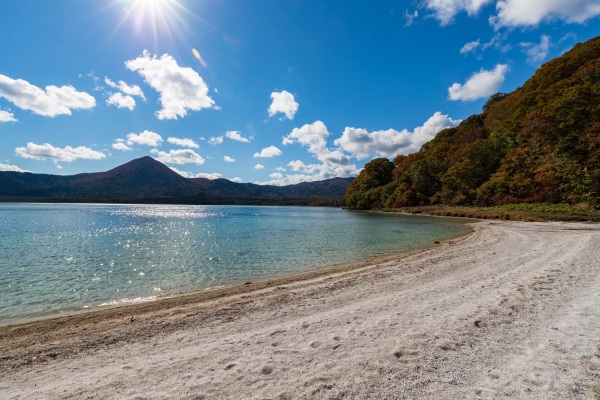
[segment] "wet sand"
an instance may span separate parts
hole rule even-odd
[[[484,399],[501,398],[588,399],[600,398],[600,230],[597,224],[492,222],[476,222],[474,233],[464,238],[442,243],[430,249],[348,266],[124,307],[0,328],[0,398],[235,399],[364,399],[441,398]]]

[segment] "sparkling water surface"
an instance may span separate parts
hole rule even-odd
[[[49,204],[28,204],[0,203],[0,324],[109,305],[148,300],[161,296],[289,274],[430,245],[434,241],[459,236],[469,230],[461,220],[348,211],[331,208],[237,206]]]

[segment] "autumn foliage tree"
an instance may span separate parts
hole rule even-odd
[[[575,47],[564,55],[545,64],[521,87],[511,93],[499,93],[491,96],[484,106],[481,114],[469,117],[458,126],[441,131],[417,153],[397,156],[393,161],[379,158],[369,162],[356,180],[350,185],[346,197],[346,204],[349,208],[364,209],[436,204],[457,205],[489,205],[522,202],[579,203],[598,204],[600,193],[600,36]]]

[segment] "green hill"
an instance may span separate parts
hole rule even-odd
[[[600,36],[576,46],[564,55],[545,64],[521,87],[509,94],[499,93],[492,96],[484,106],[482,114],[470,116],[457,127],[443,130],[417,152],[407,156],[399,155],[393,161],[383,158],[372,160],[349,187],[346,196],[346,206],[355,209],[390,208],[425,205],[473,205],[484,206],[515,203],[587,203],[594,206],[599,203],[600,189]]]

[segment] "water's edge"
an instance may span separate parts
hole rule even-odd
[[[257,280],[220,285],[197,290],[185,291],[160,295],[142,299],[134,299],[128,302],[118,301],[92,307],[66,309],[35,316],[17,316],[13,318],[0,319],[0,327],[15,327],[55,320],[57,322],[68,320],[74,316],[86,315],[90,317],[106,313],[110,314],[116,312],[134,315],[147,309],[178,306],[185,304],[207,302],[228,297],[241,295],[283,285],[291,285],[339,274],[354,272],[361,269],[372,268],[384,263],[394,261],[399,261],[404,258],[428,251],[433,248],[453,244],[467,240],[475,233],[475,224],[478,220],[455,218],[461,221],[468,231],[414,248],[406,250],[401,250],[382,255],[367,256],[353,261],[327,265],[304,271],[274,276]],[[435,219],[439,218],[448,219],[448,217],[442,217],[426,215],[417,215],[422,217]],[[383,212],[376,213],[388,214]]]
[[[363,264],[384,257],[396,257],[408,251],[425,249],[438,241],[448,240],[468,233],[467,221],[463,220],[319,208],[230,206],[71,205],[1,204],[0,212],[0,325],[147,302],[193,293],[212,291],[227,287],[322,270],[341,265]]]

